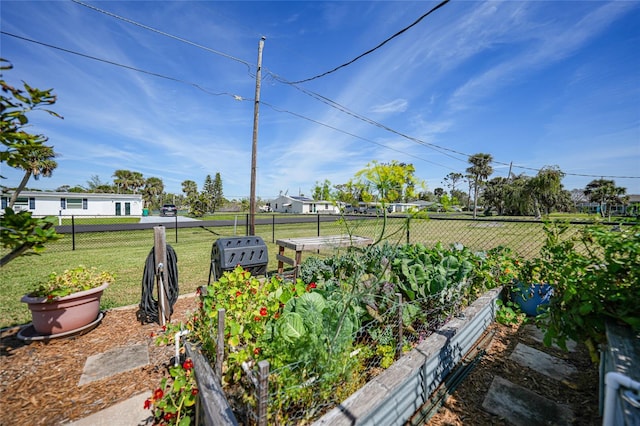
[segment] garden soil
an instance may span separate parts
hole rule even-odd
[[[17,338],[19,327],[2,330],[0,349],[2,367],[0,371],[0,425],[60,425],[85,417],[144,392],[151,393],[165,376],[173,354],[173,347],[157,347],[152,336],[161,331],[159,324],[140,324],[136,318],[137,306],[107,311],[101,323],[94,329],[82,335],[52,340],[48,342],[25,342]],[[582,346],[575,352],[568,353],[543,347],[516,328],[494,325],[495,335],[487,351],[463,382],[447,400],[441,410],[425,424],[430,425],[508,425],[507,421],[487,413],[482,408],[482,402],[495,375],[520,384],[524,382],[529,389],[557,402],[568,405],[574,412],[577,425],[596,426],[602,422],[598,414],[598,372]],[[112,350],[140,344],[148,345],[150,364],[79,386],[80,380],[85,362],[88,357]],[[543,350],[569,362],[579,370],[579,376],[570,384],[558,383],[538,373],[520,366],[508,358],[518,342]],[[197,307],[194,297],[180,297],[175,305],[172,322],[183,320]]]

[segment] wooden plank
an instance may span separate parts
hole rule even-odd
[[[279,262],[283,262],[293,266],[296,266],[295,260],[285,256],[279,254],[277,255],[277,259]]]
[[[297,251],[307,251],[325,248],[350,246],[353,245],[368,245],[374,243],[371,238],[357,236],[339,235],[332,235],[334,236],[310,237],[294,238],[277,240],[276,244],[281,247],[285,247]]]

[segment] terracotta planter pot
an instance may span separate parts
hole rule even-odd
[[[21,302],[27,303],[32,315],[33,326],[37,332],[43,335],[52,335],[69,332],[80,328],[89,324],[97,319],[100,311],[100,300],[104,290],[108,287],[109,283],[105,283],[99,287],[76,293],[51,301],[41,297],[31,297],[27,295],[22,297]]]

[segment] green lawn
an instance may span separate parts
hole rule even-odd
[[[139,231],[113,232],[78,234],[75,242],[76,250],[71,250],[70,236],[66,235],[60,240],[50,244],[43,254],[18,258],[0,269],[0,328],[30,322],[30,314],[26,306],[19,301],[21,296],[29,291],[33,284],[45,280],[50,272],[63,270],[82,264],[113,272],[116,276],[116,282],[105,291],[102,301],[103,309],[140,303],[142,279],[145,261],[153,245],[153,230]],[[459,242],[475,250],[485,250],[501,245],[508,246],[524,256],[534,256],[543,242],[542,223],[503,222],[495,220],[470,221],[452,220],[422,220],[412,219],[409,234],[409,241],[432,245],[438,242],[449,244]],[[234,232],[244,233],[244,224],[236,229],[232,227],[198,228],[180,228],[176,243],[174,229],[167,229],[166,241],[175,249],[178,259],[180,294],[193,293],[197,287],[207,283],[211,258],[212,245],[218,238],[234,236]],[[278,239],[317,235],[317,223],[277,225],[275,230],[269,225],[256,225],[256,234],[262,237],[269,249],[269,273],[277,270],[277,247],[274,241]],[[382,228],[382,219],[376,220],[358,220],[348,222],[351,234],[376,238]],[[394,218],[387,225],[384,239],[394,243],[406,243],[407,233],[403,226],[406,221]],[[346,234],[344,222],[321,223],[321,235]]]

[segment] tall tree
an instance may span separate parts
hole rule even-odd
[[[47,136],[29,133],[24,130],[28,125],[30,112],[39,110],[59,118],[63,118],[56,113],[45,108],[57,101],[51,90],[40,90],[23,83],[23,89],[15,88],[6,82],[3,74],[0,74],[0,140],[2,147],[0,154],[0,163],[6,163],[9,167],[21,169],[26,171],[31,168],[30,159],[23,156],[28,153],[30,155],[37,152],[54,155],[53,148],[44,145],[48,140]],[[14,213],[12,208],[8,207],[5,211],[0,229],[0,240],[5,248],[10,249],[9,253],[4,254],[0,260],[0,267],[32,249],[36,252],[43,250],[46,242],[60,238],[55,232],[51,218],[33,218],[30,211]],[[0,70],[3,73],[13,67],[9,62],[0,57]],[[20,187],[14,190],[13,199],[20,193]]]
[[[113,175],[114,179],[114,184],[116,188],[117,193],[128,193],[133,184],[133,172],[126,170],[120,169],[115,171]]]
[[[156,208],[160,208],[162,197],[163,192],[164,194],[164,184],[161,178],[155,177],[150,177],[146,179],[142,194],[146,206],[152,209]]]
[[[494,160],[490,154],[482,153],[471,155],[468,160],[471,166],[466,169],[466,171],[472,179],[473,185],[474,195],[473,199],[474,203],[473,216],[475,220],[477,214],[477,202],[479,194],[479,191],[484,181],[493,173],[493,169],[490,163]]]
[[[356,177],[371,195],[373,199],[363,201],[377,201],[384,204],[404,200],[415,197],[415,190],[416,186],[424,186],[423,182],[419,181],[414,175],[415,169],[413,165],[398,162],[394,160],[389,163],[379,163],[376,161],[369,163],[366,168],[356,173]]]
[[[450,195],[455,196],[456,187],[458,183],[462,182],[463,178],[464,180],[464,175],[461,173],[456,172],[452,172],[445,176],[444,179],[446,183],[447,181],[447,185],[450,189]]]
[[[331,182],[327,179],[326,179],[321,183],[317,181],[316,182],[312,192],[312,198],[315,200],[330,200],[333,198],[331,194]]]
[[[541,217],[540,207],[544,208],[544,212],[547,216],[553,207],[560,203],[562,195],[563,187],[561,182],[565,174],[560,170],[558,166],[546,166],[540,170],[536,176],[529,181],[529,186],[534,202],[534,206],[536,217]]]
[[[43,145],[36,146],[34,145],[24,145],[18,148],[19,154],[23,160],[19,166],[24,172],[23,178],[16,189],[13,193],[8,206],[12,208],[19,194],[25,187],[31,176],[38,180],[40,176],[46,177],[50,177],[57,166],[57,162],[53,159],[56,155],[52,147]]]
[[[215,213],[219,208],[223,206],[224,202],[223,187],[221,176],[219,172],[217,172],[214,179],[213,183],[212,194],[212,213]]]
[[[210,175],[206,175],[203,186],[203,190],[202,192],[205,203],[204,210],[209,211],[214,211],[215,209],[213,205],[214,203],[214,185],[212,177]]]
[[[613,206],[624,202],[626,192],[626,188],[616,186],[615,181],[606,179],[596,179],[587,184],[585,188],[584,193],[591,202],[596,202],[600,204],[600,210],[602,217],[608,216],[610,221]]]
[[[497,211],[498,215],[504,214],[505,206],[505,198],[509,183],[509,179],[502,177],[495,177],[486,183],[483,193],[483,198],[488,207],[494,207]]]

